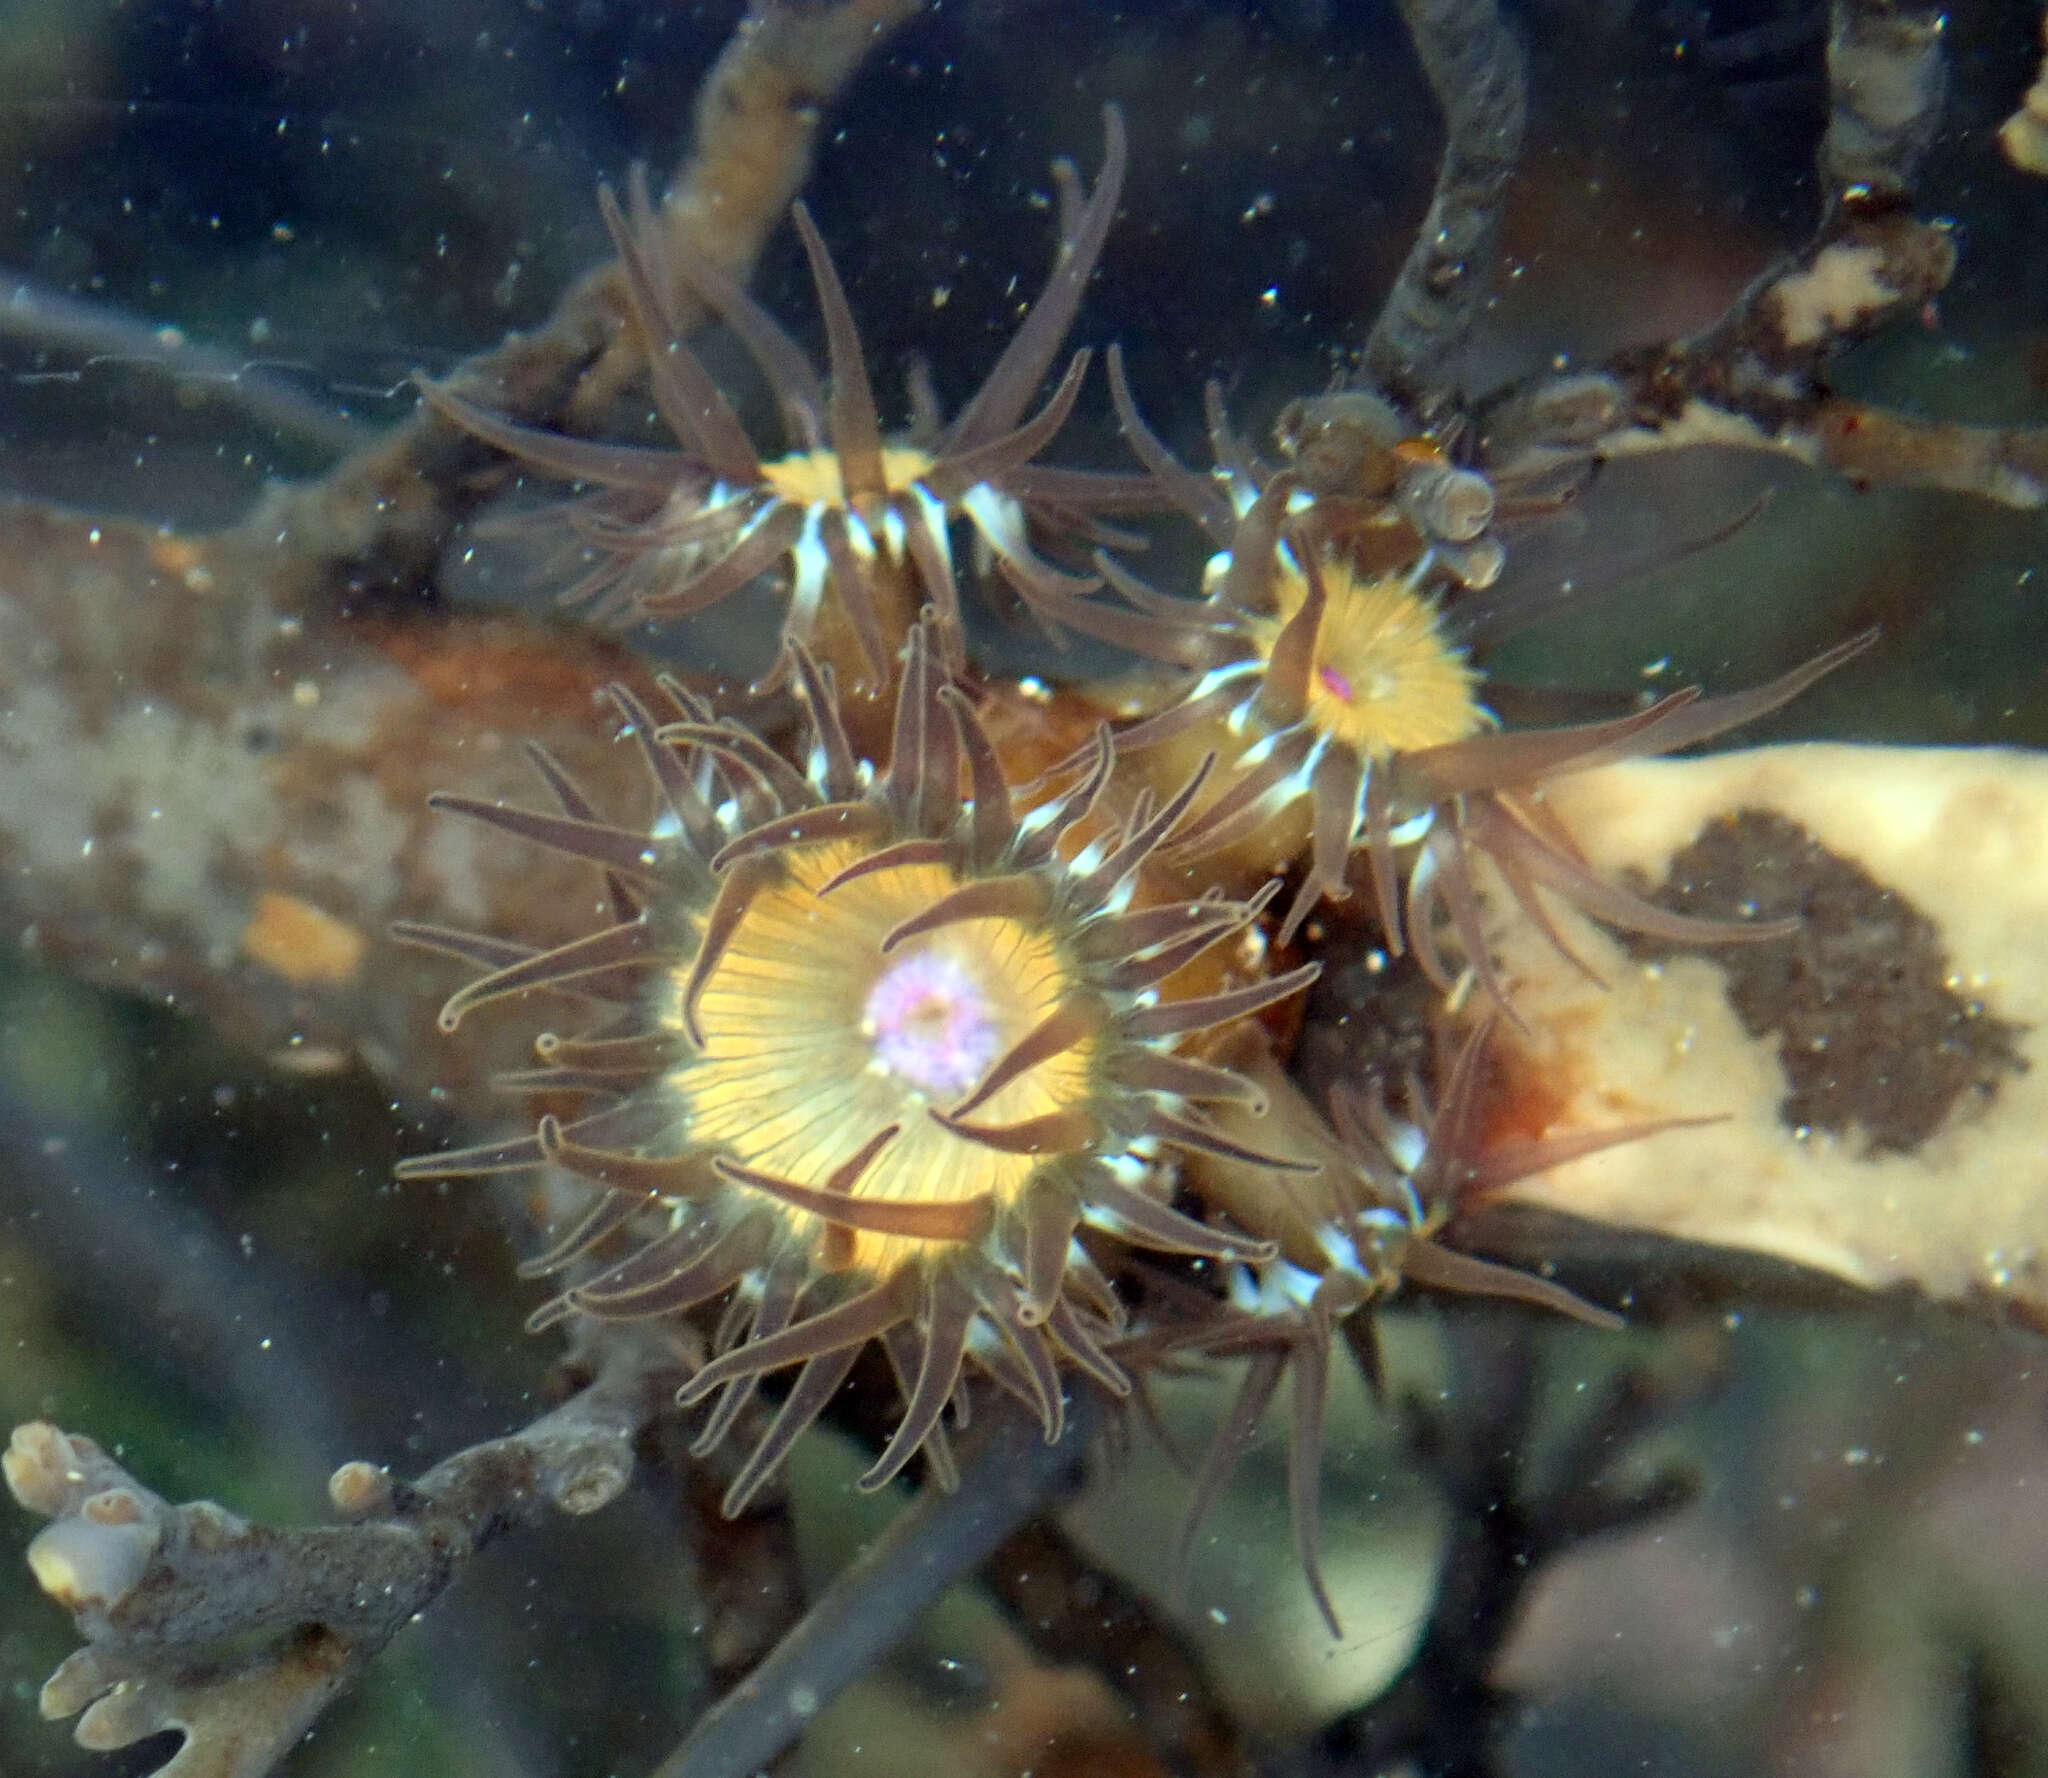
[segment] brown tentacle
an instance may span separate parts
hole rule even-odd
[[[829,379],[829,434],[838,461],[847,502],[857,510],[886,491],[879,420],[854,319],[835,266],[802,200],[792,205],[791,218],[807,256],[827,336]]]
[[[1034,457],[1049,444],[1071,414],[1093,355],[1085,347],[1075,353],[1057,388],[1036,416],[1005,435],[974,448],[940,457],[921,479],[929,492],[943,504],[950,505],[977,483],[1001,486],[1009,473]]]
[[[791,642],[786,650],[809,715],[814,739],[823,763],[822,790],[827,804],[848,803],[857,796],[859,787],[858,763],[842,719],[831,680],[803,644]]]
[[[784,878],[780,862],[770,857],[743,860],[724,871],[713,904],[705,915],[702,934],[680,997],[679,1013],[690,1041],[701,1052],[706,1045],[696,1008],[711,975],[723,957],[755,897]]]
[[[580,978],[627,966],[646,966],[661,961],[656,939],[644,919],[606,928],[475,980],[448,997],[436,1020],[442,1032],[453,1032],[468,1013],[484,1004],[530,988],[572,986]]]
[[[613,683],[603,689],[637,742],[643,758],[660,791],[664,806],[688,838],[693,851],[700,858],[708,859],[722,845],[725,837],[709,804],[699,792],[687,766],[674,749],[657,738],[658,724],[646,706],[624,685]]]
[[[909,1316],[900,1277],[892,1277],[823,1311],[804,1317],[776,1334],[750,1342],[716,1358],[683,1384],[678,1394],[679,1405],[690,1406],[735,1380],[762,1375],[793,1364],[846,1348],[856,1349]]]
[[[1217,1503],[1248,1447],[1258,1424],[1271,1401],[1287,1362],[1288,1350],[1282,1346],[1255,1352],[1228,1414],[1214,1436],[1196,1478],[1186,1513],[1176,1536],[1171,1570],[1177,1589],[1184,1594],[1192,1576],[1196,1539],[1202,1524]]]
[[[1320,964],[1310,963],[1268,980],[1206,996],[1157,1004],[1126,1015],[1121,1024],[1123,1035],[1140,1042],[1179,1035],[1235,1021],[1261,1011],[1306,988],[1320,973]]]
[[[881,940],[880,949],[885,956],[910,939],[952,924],[983,919],[1006,919],[1031,927],[1043,920],[1051,907],[1052,890],[1041,873],[1020,873],[974,880],[960,886],[890,930]]]
[[[768,1430],[742,1466],[721,1501],[721,1512],[728,1518],[740,1518],[799,1436],[816,1421],[859,1357],[860,1342],[816,1354],[807,1361]]]
[[[918,1374],[902,1418],[883,1452],[855,1484],[863,1491],[880,1490],[901,1471],[935,1428],[959,1376],[975,1306],[969,1294],[947,1267],[934,1267],[927,1282],[921,1332],[923,1344]]]
[[[968,1116],[1017,1079],[1052,1058],[1095,1039],[1108,1024],[1108,1009],[1093,995],[1068,997],[992,1065],[970,1095],[952,1108],[949,1115],[957,1120]]]
[[[1084,1108],[1070,1108],[1005,1125],[994,1126],[969,1123],[933,1107],[927,1114],[952,1134],[1000,1153],[1029,1156],[1050,1156],[1074,1153],[1092,1147],[1102,1134],[1100,1120]]]
[[[1230,609],[1262,617],[1276,614],[1279,605],[1277,556],[1290,497],[1299,483],[1290,475],[1280,475],[1269,481],[1239,524],[1229,547],[1229,563],[1218,591],[1219,600]],[[1304,572],[1313,552],[1304,550]],[[1315,632],[1312,624],[1309,633],[1311,644]]]
[[[1126,377],[1121,344],[1112,342],[1105,356],[1113,404],[1124,438],[1175,507],[1204,530],[1217,548],[1229,547],[1237,520],[1228,500],[1211,479],[1190,470],[1175,458],[1142,418],[1136,406]]]
[[[918,838],[901,841],[881,849],[848,865],[821,884],[817,892],[820,897],[828,895],[861,878],[898,868],[950,864],[953,854],[952,841],[941,838]]]
[[[1023,1299],[1020,1314],[1026,1324],[1042,1324],[1049,1318],[1063,1288],[1069,1250],[1081,1217],[1080,1196],[1065,1183],[1042,1180],[1033,1187],[1019,1214],[1023,1229],[1022,1253]]]
[[[1291,1407],[1287,1470],[1292,1533],[1296,1557],[1315,1603],[1332,1637],[1342,1639],[1342,1630],[1322,1574],[1319,1559],[1321,1535],[1320,1484],[1324,1418],[1327,1401],[1329,1349],[1326,1338],[1312,1330],[1293,1347],[1290,1380]]]
[[[465,816],[548,849],[592,862],[635,882],[646,882],[657,874],[661,851],[645,832],[635,832],[602,823],[549,814],[443,792],[434,792],[427,798],[430,809]]]
[[[685,617],[715,606],[782,561],[800,536],[804,521],[803,509],[780,500],[763,511],[731,548],[683,585],[664,592],[643,593],[636,602],[641,615],[660,618]]]
[[[672,433],[723,480],[738,486],[751,486],[761,479],[760,461],[735,413],[700,360],[667,327],[655,276],[610,187],[599,187],[599,209],[617,253],[633,317],[645,343],[655,404]]]
[[[1097,1330],[1070,1301],[1063,1297],[1054,1300],[1045,1319],[1046,1330],[1074,1362],[1114,1396],[1124,1398],[1131,1394],[1132,1380],[1103,1349],[1103,1341],[1114,1333],[1105,1323]]]
[[[586,1146],[565,1133],[559,1120],[548,1114],[540,1119],[536,1134],[544,1158],[594,1182],[634,1196],[681,1200],[702,1198],[715,1189],[719,1179],[708,1155],[697,1153],[656,1157]]]
[[[1281,945],[1290,944],[1311,912],[1325,899],[1348,899],[1347,866],[1358,823],[1358,806],[1367,766],[1361,755],[1349,746],[1329,746],[1312,769],[1310,783],[1313,812],[1310,865],[1278,933]]]
[[[502,452],[562,480],[664,495],[688,478],[690,459],[680,452],[601,444],[515,423],[424,377],[415,376],[414,384],[430,407],[452,424]]]
[[[954,722],[958,744],[968,767],[972,810],[971,864],[978,868],[991,868],[1008,853],[1018,834],[1007,778],[995,748],[966,695],[954,685],[942,686],[938,694]]]
[[[1113,220],[1127,165],[1127,146],[1121,112],[1113,105],[1104,106],[1105,158],[1095,188],[1071,235],[1061,241],[1053,269],[1032,308],[974,397],[955,417],[941,442],[941,455],[956,456],[1012,430],[1070,327]]]
[[[1216,1260],[1254,1262],[1274,1258],[1278,1245],[1208,1227],[1135,1189],[1102,1175],[1092,1180],[1086,1188],[1084,1215],[1099,1212],[1114,1218],[1121,1235],[1163,1252],[1183,1253]]]
[[[827,556],[831,585],[850,624],[870,684],[886,686],[892,663],[891,653],[882,630],[880,607],[873,579],[851,543],[846,513],[836,507],[827,507],[819,519],[818,534]]]
[[[1518,1302],[1569,1317],[1605,1331],[1621,1331],[1627,1324],[1621,1316],[1593,1305],[1558,1284],[1511,1267],[1483,1260],[1419,1237],[1409,1243],[1403,1259],[1403,1280],[1428,1288]]]
[[[783,849],[819,845],[841,840],[865,841],[879,838],[891,829],[887,812],[872,803],[857,801],[814,806],[769,819],[740,834],[711,858],[711,870],[721,875],[746,862],[755,861]]]

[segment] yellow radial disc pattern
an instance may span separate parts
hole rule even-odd
[[[791,453],[762,465],[762,477],[782,500],[802,507],[823,506],[843,508],[847,504],[839,457],[829,449]],[[882,453],[885,486],[890,493],[902,493],[934,467],[931,456],[922,450],[905,446],[885,446]]]
[[[788,880],[753,901],[697,1003],[705,1049],[672,1071],[666,1084],[682,1103],[690,1144],[719,1149],[750,1168],[816,1188],[878,1131],[895,1123],[901,1130],[854,1188],[862,1198],[926,1201],[993,1195],[999,1206],[1011,1203],[1041,1160],[1003,1153],[949,1132],[928,1114],[957,1107],[996,1063],[1053,1011],[1071,984],[1071,972],[1050,935],[1002,917],[968,921],[913,939],[884,955],[880,942],[889,931],[960,885],[945,866],[911,866],[872,873],[821,897],[818,887],[864,854],[858,845],[840,844],[790,854]],[[1012,1124],[1084,1104],[1094,1091],[1091,1046],[1084,1043],[1034,1067],[974,1109],[968,1122],[992,1126]],[[853,1242],[852,1265],[880,1276],[918,1255],[922,1242],[860,1231]]]
[[[1479,677],[1461,652],[1445,638],[1436,606],[1396,575],[1361,581],[1340,562],[1321,567],[1328,601],[1318,634],[1315,668],[1311,677],[1308,721],[1334,738],[1373,759],[1465,739],[1486,725],[1487,716],[1478,699]],[[1279,587],[1283,621],[1297,611],[1306,595],[1305,580],[1290,570],[1283,573]]]

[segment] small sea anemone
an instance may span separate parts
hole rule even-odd
[[[1135,877],[1199,793],[1204,775],[1065,858],[1062,843],[1090,815],[1115,758],[1105,730],[1084,778],[1020,816],[981,724],[938,666],[930,619],[912,631],[895,707],[892,758],[879,775],[851,752],[827,675],[796,645],[790,663],[812,727],[804,771],[671,685],[679,719],[659,726],[628,691],[611,692],[662,794],[652,833],[606,826],[551,761],[540,761],[565,810],[559,816],[443,796],[438,804],[604,867],[618,918],[603,930],[548,952],[412,925],[402,935],[485,968],[443,1008],[444,1028],[486,1003],[541,987],[610,1002],[617,1011],[588,1038],[540,1037],[540,1066],[512,1085],[609,1101],[566,1125],[546,1116],[531,1137],[407,1161],[407,1178],[473,1175],[553,1162],[604,1188],[592,1213],[528,1270],[573,1275],[536,1323],[576,1312],[617,1319],[682,1312],[730,1291],[707,1364],[682,1391],[686,1403],[719,1395],[702,1446],[720,1441],[765,1373],[803,1367],[726,1498],[739,1511],[873,1340],[894,1365],[907,1407],[864,1485],[881,1486],[924,1447],[942,1481],[949,1469],[940,1419],[969,1359],[1060,1433],[1063,1361],[1121,1393],[1128,1380],[1106,1348],[1123,1331],[1118,1299],[1075,1235],[1083,1223],[1144,1247],[1222,1262],[1271,1255],[1266,1244],[1191,1219],[1168,1205],[1167,1152],[1267,1165],[1257,1148],[1221,1134],[1210,1113],[1260,1096],[1230,1072],[1177,1052],[1184,1038],[1259,1013],[1307,985],[1314,966],[1175,998],[1179,971],[1253,927],[1271,895],[1134,903]],[[597,1258],[599,1246],[634,1230],[643,1236],[624,1258]]]
[[[1312,1594],[1333,1635],[1342,1633],[1320,1572],[1319,1478],[1329,1364],[1341,1328],[1378,1391],[1378,1351],[1368,1310],[1403,1286],[1514,1301],[1612,1330],[1622,1321],[1549,1280],[1460,1251],[1437,1238],[1454,1216],[1510,1184],[1610,1147],[1714,1119],[1666,1120],[1540,1139],[1484,1140],[1482,1095],[1495,1019],[1481,1021],[1453,1059],[1433,1113],[1416,1088],[1410,1118],[1395,1117],[1380,1098],[1341,1092],[1332,1097],[1333,1130],[1286,1077],[1254,1034],[1228,1047],[1243,1073],[1268,1096],[1261,1137],[1277,1150],[1320,1166],[1313,1175],[1272,1173],[1255,1178],[1234,1163],[1198,1159],[1193,1170],[1202,1196],[1276,1236],[1280,1254],[1230,1268],[1231,1315],[1219,1320],[1205,1299],[1185,1332],[1163,1331],[1144,1341],[1149,1350],[1249,1359],[1238,1393],[1197,1475],[1178,1547],[1185,1574],[1198,1530],[1236,1467],[1286,1372],[1291,1374],[1288,1468],[1294,1547]]]
[[[783,633],[837,659],[846,630],[869,679],[882,684],[918,609],[936,606],[947,662],[960,664],[960,606],[949,529],[961,517],[1032,608],[1052,612],[1096,583],[1057,570],[1032,548],[1031,527],[1090,542],[1110,536],[1092,515],[1157,504],[1141,478],[1035,464],[1073,408],[1090,356],[1080,351],[1038,415],[1023,419],[1073,319],[1117,208],[1127,157],[1121,113],[1106,109],[1104,169],[1086,201],[1062,162],[1060,247],[1044,288],[977,392],[949,422],[942,422],[926,385],[913,378],[915,421],[907,438],[885,442],[852,313],[831,258],[801,202],[791,214],[809,260],[828,342],[829,379],[821,379],[802,349],[727,273],[706,260],[668,252],[674,232],[660,225],[636,177],[630,221],[607,189],[599,201],[618,253],[634,324],[647,342],[653,400],[680,451],[592,443],[515,424],[450,390],[422,382],[425,399],[449,420],[528,465],[594,490],[567,509],[576,534],[598,561],[562,602],[594,603],[602,616],[679,617],[708,609],[765,573],[786,571],[790,602]],[[685,286],[737,334],[775,394],[786,432],[782,455],[760,452],[705,366],[679,335],[670,291]]]
[[[1484,852],[1519,905],[1567,954],[1537,892],[1548,889],[1608,923],[1686,944],[1783,936],[1790,922],[1712,922],[1675,915],[1593,875],[1540,795],[1544,780],[1622,759],[1667,753],[1751,721],[1784,703],[1869,642],[1859,636],[1760,689],[1709,700],[1689,688],[1614,721],[1531,731],[1503,732],[1482,701],[1482,683],[1444,598],[1441,550],[1392,503],[1382,511],[1309,500],[1293,472],[1258,470],[1229,439],[1212,402],[1212,434],[1225,465],[1211,481],[1177,463],[1139,417],[1113,348],[1110,381],[1125,433],[1168,497],[1218,544],[1201,601],[1167,599],[1099,552],[1097,564],[1131,609],[1083,607],[1071,622],[1192,670],[1194,678],[1164,709],[1123,729],[1117,743],[1125,755],[1166,744],[1216,754],[1226,764],[1220,791],[1175,834],[1168,857],[1192,860],[1271,827],[1282,857],[1307,849],[1307,865],[1280,932],[1284,943],[1323,899],[1347,896],[1352,858],[1363,853],[1390,950],[1412,943],[1425,972],[1448,993],[1456,982],[1436,935],[1444,914],[1480,984],[1503,1006],[1507,998],[1486,951],[1470,853]],[[1457,515],[1459,484],[1437,456],[1437,525],[1477,538],[1492,508],[1475,495]],[[1394,570],[1360,566],[1394,524],[1400,538],[1425,538],[1421,552]],[[1396,852],[1413,849],[1403,889]]]

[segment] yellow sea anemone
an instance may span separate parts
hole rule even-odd
[[[1055,266],[1037,300],[977,392],[950,422],[942,422],[924,384],[912,384],[917,418],[907,439],[885,442],[851,310],[833,264],[803,205],[791,212],[810,263],[829,348],[829,377],[822,380],[799,346],[729,275],[704,259],[675,259],[637,179],[630,222],[608,190],[600,194],[636,325],[647,342],[655,406],[682,449],[674,452],[594,443],[514,424],[453,391],[422,382],[427,401],[452,422],[525,463],[595,491],[569,508],[571,523],[598,563],[563,599],[614,616],[676,617],[706,610],[765,573],[786,573],[791,598],[784,636],[809,643],[829,616],[820,638],[834,655],[843,630],[869,678],[881,683],[919,607],[936,606],[947,661],[960,662],[959,597],[949,534],[953,519],[964,518],[1015,589],[1034,608],[1051,614],[1097,583],[1058,571],[1031,546],[1031,525],[1093,541],[1107,535],[1091,515],[1158,504],[1141,478],[1035,465],[1076,400],[1090,355],[1077,352],[1052,397],[1033,419],[1023,418],[1073,319],[1116,210],[1127,158],[1121,115],[1105,108],[1105,164],[1091,196],[1081,203],[1070,170],[1062,173],[1062,231]],[[787,436],[781,456],[759,451],[705,365],[679,336],[669,291],[686,286],[733,329],[777,398]]]
[[[1245,1074],[1269,1096],[1261,1141],[1317,1170],[1255,1177],[1229,1159],[1199,1158],[1192,1168],[1201,1196],[1277,1236],[1280,1254],[1229,1268],[1230,1312],[1219,1319],[1207,1298],[1182,1332],[1163,1325],[1143,1339],[1154,1355],[1198,1352],[1249,1360],[1238,1394],[1197,1475],[1179,1543],[1184,1573],[1197,1531],[1239,1461],[1285,1374],[1290,1375],[1289,1487],[1295,1550],[1313,1596],[1333,1635],[1341,1632],[1319,1570],[1318,1484],[1329,1368],[1335,1342],[1342,1329],[1377,1390],[1380,1366],[1370,1309],[1404,1286],[1512,1301],[1605,1328],[1619,1328],[1621,1320],[1547,1279],[1463,1252],[1439,1238],[1455,1215],[1514,1182],[1613,1146],[1714,1119],[1668,1120],[1533,1138],[1487,1139],[1482,1098],[1494,1020],[1489,1017],[1468,1037],[1452,1061],[1435,1109],[1419,1103],[1397,1118],[1378,1097],[1339,1092],[1331,1102],[1335,1128],[1323,1120],[1251,1033],[1229,1047]]]
[[[1792,922],[1717,923],[1675,915],[1593,875],[1541,797],[1542,782],[1558,775],[1683,747],[1767,714],[1869,642],[1860,636],[1762,688],[1710,700],[1689,688],[1615,721],[1522,732],[1502,731],[1482,701],[1482,677],[1465,650],[1444,588],[1461,580],[1443,569],[1435,542],[1394,572],[1363,571],[1356,560],[1363,521],[1354,505],[1334,515],[1306,496],[1293,473],[1257,466],[1229,435],[1212,398],[1211,432],[1220,467],[1213,481],[1179,465],[1139,417],[1113,347],[1109,379],[1125,433],[1170,500],[1218,542],[1201,601],[1166,599],[1100,552],[1096,561],[1129,610],[1082,605],[1074,623],[1193,670],[1193,679],[1163,710],[1121,731],[1117,744],[1127,755],[1169,741],[1219,755],[1221,788],[1175,835],[1167,856],[1193,860],[1292,816],[1308,828],[1307,864],[1281,930],[1284,942],[1323,899],[1346,897],[1353,858],[1363,855],[1390,950],[1412,943],[1427,974],[1448,993],[1456,980],[1437,937],[1445,917],[1472,972],[1499,1004],[1507,1001],[1486,951],[1470,853],[1484,852],[1521,908],[1564,950],[1538,891],[1557,893],[1604,922],[1690,944],[1783,936]],[[1430,476],[1440,524],[1477,535],[1491,504],[1449,498],[1463,488],[1435,448],[1409,454]],[[1410,853],[1404,888],[1396,853]]]
[[[799,647],[790,662],[813,728],[805,770],[670,687],[680,719],[658,726],[630,693],[612,692],[663,796],[652,833],[606,826],[551,763],[560,816],[443,796],[438,804],[604,867],[619,917],[599,932],[546,953],[415,925],[402,934],[486,969],[443,1008],[447,1028],[480,1005],[538,987],[585,995],[618,1008],[592,1038],[541,1037],[540,1063],[515,1086],[598,1095],[609,1102],[566,1125],[545,1117],[531,1137],[407,1161],[405,1177],[463,1176],[554,1162],[605,1188],[592,1213],[528,1269],[572,1278],[535,1320],[672,1314],[730,1292],[710,1361],[682,1392],[690,1403],[723,1393],[703,1436],[721,1439],[763,1374],[801,1365],[775,1420],[732,1484],[727,1507],[741,1508],[873,1340],[894,1364],[908,1405],[865,1483],[881,1486],[922,1446],[946,1475],[941,1416],[969,1359],[1060,1431],[1063,1361],[1119,1392],[1129,1385],[1106,1348],[1123,1327],[1116,1295],[1075,1236],[1083,1223],[1144,1246],[1218,1261],[1255,1259],[1271,1248],[1172,1209],[1166,1154],[1201,1152],[1264,1166],[1256,1146],[1223,1135],[1210,1111],[1261,1097],[1232,1073],[1176,1052],[1182,1038],[1263,1010],[1305,986],[1314,967],[1174,999],[1172,979],[1186,964],[1253,925],[1271,896],[1133,905],[1136,875],[1200,792],[1203,775],[1066,859],[1061,842],[1091,813],[1114,758],[1106,731],[1083,779],[1019,816],[986,733],[938,665],[930,621],[913,631],[899,687],[891,759],[879,774],[853,756],[826,676]],[[652,1218],[665,1224],[622,1258],[594,1259],[598,1246]]]

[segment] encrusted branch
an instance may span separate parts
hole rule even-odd
[[[1489,402],[1483,414],[1483,451],[1496,476],[1513,479],[1572,462],[1711,443],[1780,450],[1825,465],[1855,406],[1835,400],[1824,384],[1823,369],[1840,351],[1906,315],[1916,315],[1941,292],[1955,269],[1956,253],[1951,231],[1893,206],[1839,206],[1808,247],[1760,276],[1709,328],[1683,339],[1624,350],[1599,371],[1548,376]],[[2022,489],[1998,495],[2025,505]]]
[[[1489,286],[1506,191],[1519,157],[1526,120],[1526,86],[1523,53],[1492,0],[1401,0],[1402,17],[1444,117],[1447,137],[1432,201],[1413,246],[1369,335],[1364,354],[1365,381],[1429,419],[1455,395],[1456,365]]]
[[[1836,0],[1828,52],[1831,117],[1817,155],[1826,208],[1816,235],[1801,251],[1763,273],[1708,329],[1686,338],[1622,351],[1597,370],[1546,376],[1503,392],[1481,405],[1482,456],[1493,475],[1506,480],[1625,455],[1713,444],[1786,453],[1858,484],[1937,487],[2024,509],[2048,504],[2048,430],[2000,429],[1918,420],[1839,398],[1827,386],[1825,368],[1839,353],[1902,319],[1927,315],[1956,269],[1956,244],[1948,225],[1912,214],[1913,185],[1940,120],[1947,79],[1940,12],[1881,0]]]
[[[71,1613],[84,1643],[45,1683],[40,1706],[48,1719],[83,1712],[75,1737],[88,1749],[111,1750],[171,1729],[186,1739],[158,1778],[263,1778],[396,1632],[438,1597],[468,1559],[505,1532],[557,1511],[582,1516],[612,1502],[628,1485],[639,1433],[669,1402],[684,1368],[666,1346],[652,1339],[611,1344],[594,1383],[522,1431],[457,1452],[409,1484],[368,1463],[347,1463],[330,1479],[330,1497],[349,1525],[284,1530],[251,1523],[208,1501],[172,1505],[139,1482],[91,1440],[39,1421],[16,1429],[3,1461],[6,1482],[20,1504],[51,1519],[29,1546],[28,1561],[41,1589]]]
[[[2038,75],[2033,85],[2023,96],[2019,106],[2001,127],[1999,135],[2001,148],[2010,164],[2020,171],[2040,176],[2048,176],[2048,10],[2044,10],[2040,26],[2044,52]]]
[[[453,841],[426,816],[426,793],[453,782],[481,795],[531,795],[517,740],[540,742],[600,798],[638,779],[592,718],[591,689],[634,670],[624,652],[598,638],[509,618],[475,618],[355,599],[362,590],[423,587],[451,528],[504,478],[492,455],[424,411],[319,481],[277,491],[235,529],[197,538],[25,504],[0,506],[0,825],[9,856],[0,919],[29,955],[206,1017],[227,1039],[307,1073],[363,1062],[412,1095],[434,1086],[479,1112],[491,1057],[438,1043],[432,1019],[448,975],[389,944],[388,922],[408,914],[519,934],[541,947],[571,936],[586,875],[530,867],[507,850]],[[758,0],[711,74],[699,102],[696,143],[666,213],[699,253],[742,275],[808,170],[825,103],[916,0]],[[550,424],[602,381],[622,308],[609,265],[572,288],[549,323],[472,360],[454,379],[518,418]]]
[[[1905,4],[1894,0],[1833,0],[1827,56],[1831,116],[1819,152],[1819,172],[1830,204],[1863,197],[1909,201],[1940,122],[1949,78],[1943,48],[1944,16],[1940,7]]]

